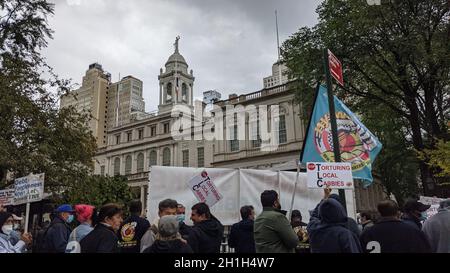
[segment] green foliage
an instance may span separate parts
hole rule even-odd
[[[112,177],[106,176],[92,175],[94,176],[88,176],[81,181],[71,184],[69,188],[63,194],[64,201],[71,204],[88,204],[100,207],[107,203],[117,203],[123,205],[127,205],[132,199],[132,193],[130,188],[127,183],[127,178],[123,176],[116,176]]]
[[[426,149],[420,153],[420,158],[424,159],[427,158],[430,166],[437,169],[436,173],[438,177],[446,177],[448,180],[450,177],[450,141],[438,140],[436,144],[435,149]],[[450,180],[446,182],[446,183],[450,183]]]

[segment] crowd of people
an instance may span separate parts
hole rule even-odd
[[[430,253],[450,253],[450,198],[441,202],[438,213],[428,219],[425,212],[431,207],[413,199],[406,201],[401,212],[396,202],[391,200],[381,201],[377,207],[379,217],[374,217],[371,213],[361,212],[357,220],[348,217],[341,199],[327,188],[322,199],[310,213],[309,223],[304,223],[300,210],[293,210],[289,220],[286,216],[287,212],[282,210],[278,194],[273,190],[266,190],[261,195],[262,212],[256,216],[254,207],[248,204],[240,209],[241,221],[232,225],[228,234],[228,246],[238,253]],[[209,206],[204,203],[196,203],[191,209],[192,226],[185,224],[186,208],[175,200],[165,199],[158,204],[158,217],[151,224],[142,214],[142,203],[136,200],[129,203],[128,218],[123,219],[124,212],[121,206],[114,204],[106,204],[99,208],[84,204],[75,205],[63,204],[56,209],[50,223],[43,227],[33,238],[30,234],[19,231],[18,221],[23,219],[5,211],[0,211],[0,253],[21,253],[25,252],[48,253],[219,253],[224,239],[224,226],[211,212]],[[73,229],[75,218],[78,225]]]

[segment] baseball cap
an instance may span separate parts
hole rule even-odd
[[[74,211],[71,205],[67,204],[62,204],[64,205],[60,205],[56,210],[57,213],[65,212],[69,212],[73,213]]]
[[[404,211],[407,212],[411,212],[416,211],[423,212],[427,210],[432,206],[430,205],[426,205],[416,200],[412,199],[411,199],[407,201],[406,202],[404,206]]]

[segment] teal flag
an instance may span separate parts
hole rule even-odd
[[[372,164],[383,146],[380,142],[340,100],[335,95],[334,97],[337,125],[341,158],[342,162],[350,162],[352,165],[352,171],[354,179],[362,179],[365,187],[369,186],[373,182],[372,173]],[[326,87],[320,85],[317,95],[313,111],[307,133],[300,161],[305,163],[308,162],[335,162],[328,100]]]

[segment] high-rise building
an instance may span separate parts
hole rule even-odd
[[[289,81],[288,74],[287,76],[288,69],[285,65],[285,64],[280,61],[278,61],[272,65],[272,75],[264,78],[263,80],[264,84],[264,88],[269,88],[281,85],[286,83]]]
[[[132,76],[127,76],[120,80],[119,82],[111,84],[108,99],[108,128],[113,128],[129,123],[133,118],[133,114],[144,113],[145,111],[145,103],[143,99],[143,85],[142,81]]]
[[[207,104],[211,104],[220,100],[221,98],[221,93],[220,93],[215,90],[210,90],[203,92],[203,103]]]
[[[85,112],[90,114],[91,118],[88,125],[97,141],[97,145],[101,147],[106,145],[107,115],[108,94],[111,77],[109,73],[105,72],[100,64],[96,63],[90,65],[84,77],[83,78],[81,87],[75,90],[71,91],[67,94],[62,96],[60,102],[60,108],[72,106],[79,112]]]

